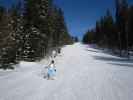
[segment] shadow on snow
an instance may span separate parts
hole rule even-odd
[[[109,64],[119,66],[132,67],[133,67],[133,61],[128,59],[128,58],[112,57],[110,56],[93,56],[94,59],[99,60],[105,61]]]

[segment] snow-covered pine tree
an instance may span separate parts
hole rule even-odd
[[[23,24],[24,22],[22,12],[22,5],[20,2],[16,5],[13,5],[9,12],[8,12],[10,15],[10,21],[12,32],[12,36],[11,34],[12,40],[14,40],[16,45],[14,49],[16,52],[16,56],[15,54],[16,58],[16,61],[18,61],[22,59],[21,56],[22,51],[23,53],[22,48],[24,44],[24,39]]]
[[[31,51],[34,51],[34,53],[32,57],[36,59],[37,54],[38,56],[37,58],[43,57],[45,55],[50,51],[52,51],[49,49],[56,47],[60,44],[65,44],[65,42],[69,40],[69,35],[67,31],[66,25],[65,25],[63,13],[61,13],[61,10],[57,8],[55,10],[52,0],[24,0],[25,2],[24,21],[25,19],[24,32],[29,36],[24,38],[29,41],[28,43],[32,44],[35,41],[34,45],[29,45],[33,47],[31,47]],[[33,29],[37,30],[36,34],[32,29]],[[30,39],[28,39],[26,38],[30,37]],[[33,48],[36,47],[36,50]],[[36,39],[37,37],[38,39],[38,40]],[[26,47],[25,49],[27,50]],[[39,35],[38,33],[39,31]],[[39,51],[41,52],[38,52]]]
[[[67,31],[66,25],[64,19],[63,12],[58,8],[53,5],[53,1],[51,0],[24,0],[24,5],[22,8],[20,3],[11,7],[12,8],[8,10],[8,12],[2,7],[0,7],[0,48],[1,46],[0,55],[0,60],[1,64],[8,65],[11,63],[15,63],[20,60],[33,61],[42,59],[50,51],[54,48],[56,48],[59,46],[61,46],[67,42],[70,41],[71,38]]]
[[[2,8],[0,10],[0,23],[1,21],[0,26],[0,48],[1,46],[0,55],[0,65],[1,63],[0,67],[5,69],[9,68],[13,68],[11,66],[11,64],[15,64],[16,63],[15,60],[15,55],[16,53],[14,49],[15,47],[15,41],[13,40],[11,34],[12,36],[12,33],[10,21],[10,15],[8,14],[6,9]]]
[[[32,54],[33,59],[35,60],[41,57],[45,57],[43,56],[47,54],[46,53],[48,45],[48,39],[49,41],[48,37],[49,33],[48,26],[47,17],[48,19],[48,10],[50,9],[49,4],[50,6],[50,0],[25,0],[25,14],[24,12],[25,22],[26,22],[25,25],[24,29],[26,34],[29,36],[25,38],[30,38],[25,40],[27,41],[28,40],[31,45],[30,44],[31,48],[31,52],[35,51],[34,52],[34,54]]]

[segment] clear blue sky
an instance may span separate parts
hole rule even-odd
[[[109,8],[114,16],[115,8],[115,0],[55,0],[55,3],[63,9],[65,17],[68,27],[69,30],[71,34],[76,35],[80,37],[82,37],[84,33],[93,27],[94,27],[96,20],[98,20],[101,16],[105,15],[107,8],[108,10]],[[131,4],[133,4],[133,0],[129,0],[127,1]]]
[[[71,34],[75,36],[82,37],[85,32],[90,28],[94,27],[96,20],[98,19],[105,14],[107,9],[110,9],[113,14],[114,14],[115,10],[115,0],[54,0],[55,4],[62,8],[64,12],[65,19],[68,27],[68,29]],[[0,0],[0,3],[6,5],[6,6],[10,6],[11,4],[17,2],[15,1],[20,1],[18,0]],[[129,4],[133,4],[133,0],[128,0]]]

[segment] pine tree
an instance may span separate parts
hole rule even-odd
[[[82,42],[86,44],[94,44],[95,43],[94,39],[95,41],[94,37],[95,39],[95,33],[92,29],[91,31],[89,30],[84,36]]]
[[[0,53],[0,59],[1,67],[6,68],[4,69],[9,68],[11,63],[14,64],[22,60],[29,61],[33,61],[40,60],[54,48],[58,48],[58,47],[71,42],[71,37],[68,33],[62,10],[54,5],[52,0],[24,0],[24,4],[23,8],[20,2],[16,5],[14,5],[7,11],[5,8],[1,7],[0,8],[0,48],[1,46]]]
[[[132,29],[133,23],[133,7],[132,5],[129,9],[129,13],[128,11],[129,15],[129,19],[128,23],[129,21],[129,26],[128,30],[129,34],[129,45],[131,48],[132,50],[133,48],[133,37],[132,32],[133,34],[133,27]]]
[[[127,0],[116,0],[116,13],[115,20],[112,16],[109,10],[108,9],[106,15],[96,22],[96,25],[93,37],[94,36],[93,40],[95,41],[94,43],[98,44],[98,45],[112,49],[120,49],[120,57],[122,54],[121,50],[127,51],[127,52],[123,54],[129,56],[129,51],[133,44],[132,33],[132,22],[133,12],[132,7],[129,6],[127,2]],[[89,41],[90,41],[88,37],[92,37],[87,34],[85,34],[84,38],[86,42]]]
[[[68,32],[68,30],[64,19],[64,15],[62,9],[59,9],[59,20],[58,18],[59,24],[59,34],[60,32],[59,37],[59,44],[63,45],[70,42],[70,38],[71,38]]]
[[[36,53],[37,54],[43,56],[44,56],[44,52],[45,51],[46,54],[47,43],[48,29],[48,25],[47,21],[49,6],[49,0],[37,0],[39,1],[33,0],[25,0],[25,7],[26,7],[24,16],[25,18],[25,23],[24,30],[27,36],[24,37],[26,38],[25,41],[26,45],[27,43],[31,44],[28,46],[31,46],[31,49],[30,49],[32,53],[31,54],[35,56],[31,56],[35,59],[33,60],[37,59]],[[33,41],[37,41],[34,43],[33,45]],[[42,51],[42,52],[38,52],[38,51]],[[30,59],[31,59],[30,55],[29,58]],[[42,50],[42,49],[45,50],[43,51]],[[37,46],[39,45],[40,47]],[[34,55],[33,53],[34,50]],[[41,50],[39,50],[40,48]]]
[[[12,33],[12,38],[15,42],[15,46],[16,45],[14,49],[16,52],[16,60],[18,60],[18,61],[22,59],[21,57],[22,49],[24,41],[24,35],[23,28],[23,24],[24,20],[23,22],[22,8],[22,4],[20,2],[16,5],[13,5],[9,12],[8,12],[10,16],[10,21]]]
[[[15,57],[16,51],[15,53],[14,47],[15,49],[15,42],[12,37],[12,33],[10,21],[10,15],[8,14],[6,9],[2,8],[0,14],[1,12],[0,16],[1,14],[0,18],[1,16],[0,23],[1,21],[0,26],[1,30],[0,34],[1,32],[0,36],[1,42],[0,62],[1,66],[0,67],[5,69],[10,68],[14,68],[10,66],[12,65],[10,64],[16,64]]]

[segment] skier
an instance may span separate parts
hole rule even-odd
[[[61,52],[61,48],[59,46],[58,50],[58,54],[62,53]]]
[[[52,58],[55,58],[57,54],[55,50],[53,50],[52,53]]]
[[[55,63],[53,59],[48,67],[48,72],[47,73],[48,79],[50,79],[54,80],[55,78],[56,72]]]

